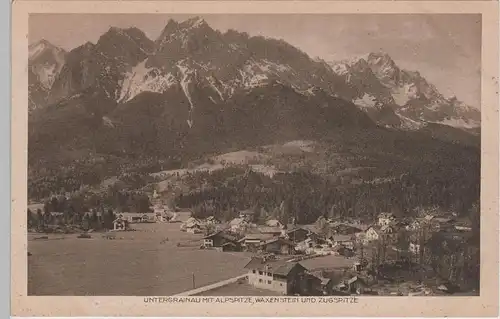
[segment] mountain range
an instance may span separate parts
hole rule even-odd
[[[418,72],[403,70],[386,53],[373,53],[348,61],[327,61],[311,58],[305,53],[284,41],[229,30],[224,33],[213,29],[201,18],[196,17],[182,22],[169,20],[157,39],[151,40],[138,28],[123,29],[112,27],[94,43],[87,42],[68,52],[43,40],[29,46],[29,156],[31,164],[63,158],[69,153],[102,154],[124,157],[180,157],[188,159],[207,153],[296,139],[319,139],[336,130],[364,131],[388,130],[398,134],[417,132],[431,139],[477,146],[479,142],[480,111],[452,97],[446,98]]]
[[[121,29],[112,27],[94,44],[89,42],[69,52],[55,46],[43,39],[29,47],[30,83],[30,109],[47,106],[89,88],[100,90],[109,98],[123,104],[144,92],[163,93],[173,86],[182,86],[189,101],[189,85],[196,83],[209,87],[216,95],[212,99],[223,100],[229,98],[238,90],[247,90],[264,85],[274,80],[288,86],[304,96],[318,88],[333,96],[337,96],[353,103],[381,124],[406,128],[420,127],[428,123],[436,123],[468,129],[480,127],[480,112],[453,97],[446,98],[418,72],[403,70],[386,53],[371,53],[348,61],[332,62],[311,59],[304,53],[283,41],[260,37],[251,37],[247,34],[230,30],[224,33],[212,29],[203,19],[195,18],[180,23],[170,20],[156,41],[149,40],[142,31],[136,28]]]

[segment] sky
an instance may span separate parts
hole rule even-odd
[[[446,97],[454,96],[474,107],[480,108],[481,31],[481,16],[476,14],[280,14],[213,14],[207,15],[199,14],[210,26],[223,32],[230,28],[250,34],[282,39],[304,51],[312,57],[319,57],[328,61],[346,59],[372,52],[387,52],[401,68],[418,71]],[[194,15],[140,14],[30,14],[28,42],[32,43],[44,39],[67,50],[70,50],[88,41],[95,43],[101,35],[112,26],[124,28],[134,26],[144,31],[149,38],[156,39],[170,18],[181,22]]]

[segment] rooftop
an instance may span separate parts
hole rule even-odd
[[[280,227],[273,227],[265,226],[261,226],[260,228],[259,226],[257,230],[261,233],[281,233],[281,231],[282,231]]]
[[[331,269],[352,268],[356,260],[351,258],[349,259],[343,256],[328,255],[328,256],[317,257],[309,259],[304,260],[300,262],[305,268],[312,270]]]
[[[290,241],[283,238],[276,237],[265,241],[262,245],[265,245],[273,243],[278,241],[282,243],[283,244],[287,244],[293,247],[294,243]]]
[[[334,241],[348,241],[353,240],[353,236],[351,235],[333,235],[332,237]]]
[[[296,262],[289,262],[285,260],[267,260],[267,261],[263,258],[253,257],[250,261],[244,268],[247,269],[254,269],[258,270],[272,272],[270,273],[286,276],[290,273],[292,269],[298,265],[302,267],[302,265]]]
[[[249,233],[241,240],[269,240],[273,238],[275,237],[271,234],[253,233]]]
[[[234,218],[234,219],[230,221],[229,225],[233,226],[241,224],[245,222],[246,221],[242,218]]]
[[[208,239],[217,236],[219,236],[228,240],[233,241],[237,241],[237,237],[227,233],[223,231],[219,231],[217,232],[216,232],[204,237],[203,239]]]

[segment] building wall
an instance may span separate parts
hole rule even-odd
[[[229,241],[223,237],[219,236],[214,236],[209,239],[204,239],[204,244],[205,246],[220,247]]]
[[[378,240],[379,237],[377,233],[372,229],[371,229],[366,232],[366,239],[369,240]]]
[[[201,233],[202,232],[200,228],[196,227],[189,227],[191,228],[187,228],[186,231],[186,232],[194,234],[199,233]]]
[[[378,223],[380,226],[389,225],[391,223],[391,219],[390,218],[382,217],[383,218],[379,218]]]
[[[264,248],[266,252],[273,253],[281,253],[281,244],[278,242],[274,242],[266,245],[265,248]]]
[[[260,272],[260,274],[258,270],[250,270],[248,274],[248,280],[250,284],[257,288],[266,289],[274,291],[281,293],[285,295],[287,294],[287,283],[286,279],[273,278],[272,273]]]
[[[419,253],[420,249],[420,245],[415,243],[410,243],[409,245],[409,249],[411,252],[416,254]]]
[[[291,253],[291,251],[292,247],[288,246],[290,245],[284,244],[282,245],[281,246],[281,254],[287,255]]]
[[[215,247],[215,244],[213,239],[204,239],[203,245],[206,247]]]

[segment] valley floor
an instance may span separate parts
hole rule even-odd
[[[92,239],[78,239],[77,234],[63,235],[50,235],[48,240],[34,240],[44,234],[30,234],[28,238],[28,250],[32,255],[28,257],[28,295],[108,295],[171,295],[193,289],[193,273],[196,288],[243,274],[245,265],[250,258],[244,253],[225,253],[199,249],[201,235],[187,234],[179,230],[179,224],[167,224],[157,223],[136,225],[137,231],[131,232],[116,233],[116,240],[105,240],[100,233],[92,233]]]

